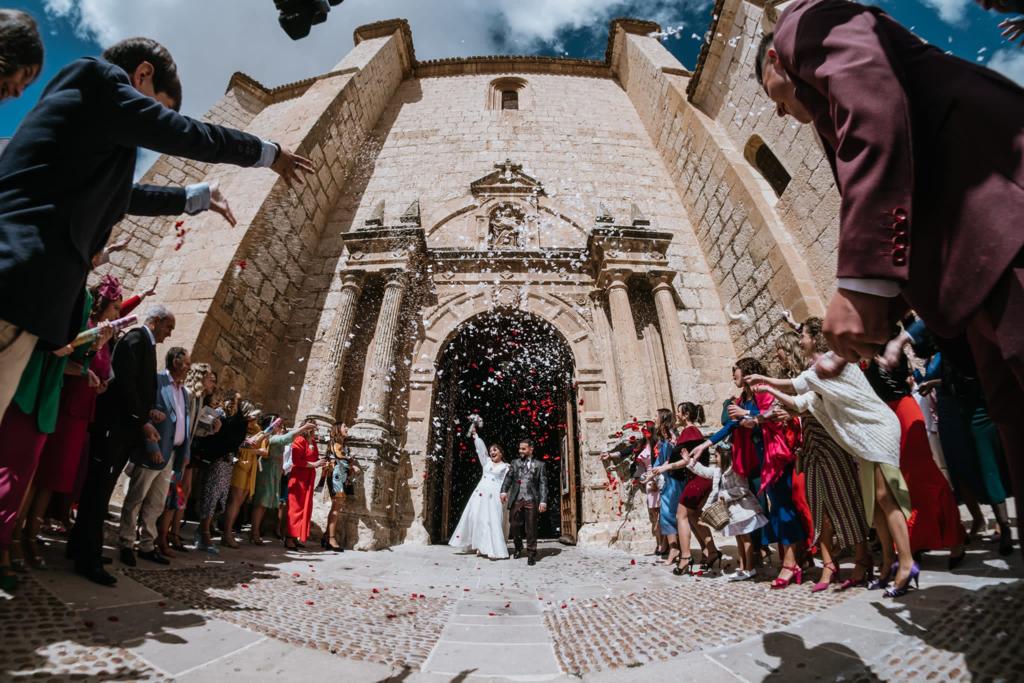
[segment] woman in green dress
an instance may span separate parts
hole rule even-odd
[[[277,510],[280,503],[280,486],[283,468],[283,456],[285,449],[298,435],[315,432],[315,424],[310,423],[284,433],[283,424],[279,423],[272,432],[269,441],[267,456],[261,459],[260,468],[256,476],[255,489],[252,500],[252,524],[250,540],[254,545],[264,545],[261,535],[261,525],[267,509]],[[277,420],[277,416],[266,415],[261,425],[264,429]]]

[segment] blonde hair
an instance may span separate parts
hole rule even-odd
[[[203,397],[203,382],[208,373],[213,373],[212,366],[208,363],[203,362],[192,364],[190,371],[185,382],[186,389],[194,396],[199,397]]]
[[[789,378],[797,376],[805,369],[807,364],[800,346],[800,336],[793,332],[785,332],[775,341],[775,348],[783,353],[785,357],[783,361],[779,361],[780,370],[779,374]]]

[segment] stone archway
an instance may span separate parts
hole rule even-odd
[[[541,517],[539,531],[541,538],[559,538],[573,543],[578,529],[580,504],[579,468],[574,361],[568,342],[552,325],[539,316],[508,307],[499,307],[467,319],[445,340],[439,358],[432,405],[423,518],[433,543],[446,543],[478,481],[481,472],[476,451],[465,433],[470,413],[483,418],[481,434],[487,444],[499,444],[509,461],[514,458],[520,440],[527,437],[535,443],[535,457],[544,464],[548,483],[548,513]]]
[[[430,462],[432,410],[437,398],[438,367],[443,359],[444,348],[463,324],[482,314],[497,310],[518,311],[550,325],[568,348],[573,362],[573,382],[575,393],[575,446],[579,461],[577,484],[578,497],[577,524],[584,525],[605,520],[598,488],[604,477],[599,460],[588,456],[603,450],[611,426],[618,418],[618,402],[613,375],[606,375],[608,350],[593,327],[587,307],[595,305],[583,299],[576,301],[536,289],[509,287],[486,292],[475,289],[445,299],[424,317],[424,328],[413,353],[408,420],[402,449],[408,456],[408,508],[403,504],[403,527],[408,529],[406,540],[428,544],[432,538],[427,529],[426,511],[431,502],[431,477]]]

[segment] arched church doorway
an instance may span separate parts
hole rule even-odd
[[[487,444],[500,443],[508,462],[517,457],[520,438],[531,438],[535,444],[535,456],[544,463],[548,489],[548,511],[540,516],[538,537],[574,543],[579,523],[580,500],[577,423],[573,355],[565,339],[551,324],[536,316],[515,309],[485,312],[461,324],[439,354],[431,419],[431,435],[425,517],[433,543],[446,543],[482,473],[472,441],[466,437],[471,413],[483,417],[482,437]]]

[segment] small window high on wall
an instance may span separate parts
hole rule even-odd
[[[491,82],[489,86],[486,107],[490,110],[519,110],[527,108],[528,85],[525,79],[514,77],[502,77]]]
[[[756,169],[772,188],[776,196],[781,197],[792,178],[781,162],[759,135],[752,135],[746,144],[744,152],[745,159]]]
[[[515,90],[506,90],[501,92],[501,109],[506,110],[519,110],[519,103],[518,92]]]

